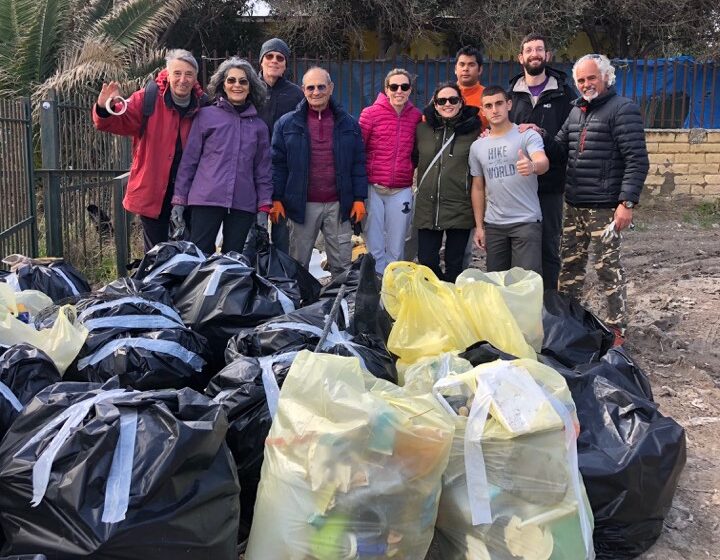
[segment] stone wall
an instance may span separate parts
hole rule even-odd
[[[646,138],[649,155],[650,167],[644,195],[676,196],[681,195],[710,199],[720,197],[720,130],[690,129],[646,129]]]

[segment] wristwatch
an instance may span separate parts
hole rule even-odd
[[[635,203],[634,202],[625,200],[626,201],[621,201],[621,204],[627,208],[629,209],[633,209],[635,207]]]

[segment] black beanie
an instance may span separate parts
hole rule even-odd
[[[263,43],[260,52],[259,61],[262,62],[263,57],[269,52],[278,52],[284,55],[287,61],[290,57],[290,50],[288,46],[282,39],[278,38],[272,38]]]

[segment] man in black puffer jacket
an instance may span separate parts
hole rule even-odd
[[[560,276],[560,290],[579,301],[582,294],[589,245],[593,243],[598,279],[607,298],[608,312],[606,323],[616,331],[616,341],[621,342],[627,326],[626,291],[625,273],[620,260],[620,232],[632,224],[633,209],[638,202],[649,168],[643,120],[639,108],[632,100],[618,95],[614,87],[615,71],[608,58],[602,55],[592,54],[581,57],[573,66],[573,78],[581,95],[555,139],[555,149],[560,149],[568,154],[565,195],[566,207],[562,248],[562,268]]]
[[[537,33],[531,33],[522,40],[518,60],[525,71],[511,79],[509,92],[512,102],[510,120],[519,126],[520,132],[531,128],[542,135],[545,146],[549,145],[569,115],[572,101],[578,96],[567,82],[567,74],[547,66],[551,56],[546,37]],[[538,196],[542,213],[542,275],[545,289],[557,289],[561,266],[560,253],[560,243],[563,215],[563,197],[566,161],[563,153],[550,160],[550,168],[548,172],[538,177]]]

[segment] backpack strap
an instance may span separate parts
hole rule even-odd
[[[154,111],[159,89],[157,84],[154,79],[150,79],[144,88],[145,92],[143,100],[142,115],[142,119],[139,134],[140,139],[143,136],[147,125],[147,121]]]

